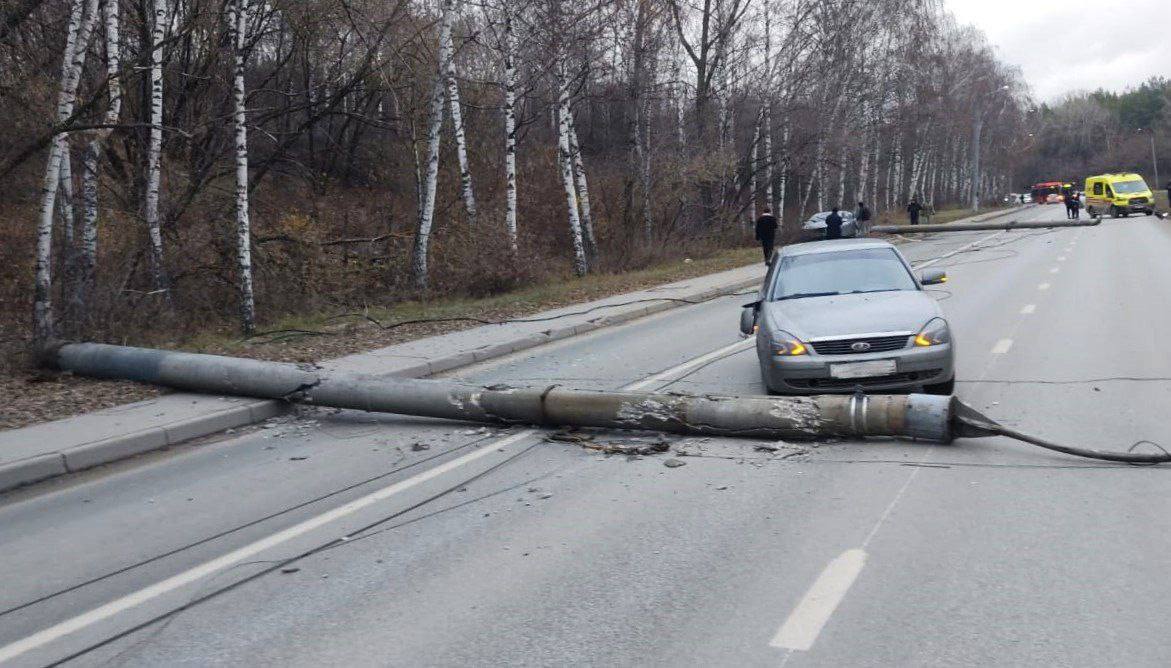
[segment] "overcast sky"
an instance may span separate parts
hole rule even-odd
[[[973,24],[985,33],[1003,60],[1019,67],[1037,101],[1052,102],[1071,91],[1103,88],[1119,92],[1155,76],[1171,77],[1171,0],[958,0],[944,0],[961,24]]]

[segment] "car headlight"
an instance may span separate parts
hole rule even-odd
[[[773,353],[778,356],[798,356],[807,354],[807,347],[794,336],[784,331],[776,331],[771,337],[771,346]]]
[[[928,347],[952,342],[951,341],[950,332],[946,321],[941,318],[932,318],[920,331],[915,337],[914,342],[915,346],[920,347]]]

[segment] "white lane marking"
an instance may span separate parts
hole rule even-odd
[[[723,355],[752,347],[755,343],[753,337],[718,349],[641,380],[628,385],[621,389],[626,390],[641,390],[666,380],[670,377],[703,365]]]
[[[1050,283],[1040,283],[1037,287],[1038,290],[1043,290],[1041,291],[1048,290],[1050,287]]]
[[[266,550],[275,547],[437,477],[538,433],[537,429],[527,429],[486,444],[474,451],[416,475],[373,492],[348,503],[196,566],[171,577],[122,597],[0,648],[0,664],[141,605],[166,594],[239,564]],[[621,388],[627,390],[640,389],[700,365],[740,347],[751,347],[755,341],[751,338],[721,348]]]
[[[1002,234],[1004,230],[993,233],[969,243],[943,255],[918,264],[912,265],[912,269],[921,269],[929,266],[943,260],[947,259],[967,250],[985,241]]]
[[[407,479],[395,483],[249,544],[132,593],[0,648],[0,664],[85,628],[247,560],[266,550],[277,546],[330,523],[344,518],[372,505],[487,455],[536,433],[532,428],[506,437]]]
[[[867,554],[864,549],[856,548],[844,552],[828,564],[771,640],[770,646],[789,650],[806,651],[811,649],[822,629],[843,599],[865,565]]]
[[[1000,339],[994,346],[991,351],[992,354],[1006,354],[1011,348],[1014,340],[1006,338],[1004,339]]]
[[[1020,314],[1024,315],[1033,314],[1036,310],[1036,304],[1027,304],[1020,310]]]
[[[1066,256],[1059,256],[1057,259],[1058,262],[1062,262],[1066,261]]]
[[[1053,267],[1048,271],[1052,274],[1056,274],[1060,272],[1060,267]]]

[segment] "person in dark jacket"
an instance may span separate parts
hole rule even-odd
[[[775,241],[778,224],[777,220],[772,214],[770,209],[766,207],[763,211],[762,215],[758,218],[755,224],[755,238],[761,243],[764,256],[764,261],[767,266],[769,264],[775,245]]]
[[[857,209],[855,213],[855,220],[857,228],[857,232],[858,236],[867,236],[868,234],[871,217],[871,211],[863,202],[859,201]]]
[[[832,239],[838,239],[842,238],[842,230],[843,220],[839,212],[839,208],[835,206],[825,220],[826,226],[826,230],[825,237],[827,240]]]
[[[1081,200],[1079,194],[1075,191],[1068,197],[1066,201],[1071,213],[1071,219],[1080,219]]]
[[[1166,188],[1169,206],[1171,206],[1171,181],[1170,181],[1166,184]]]
[[[912,197],[912,198],[906,209],[909,215],[909,221],[911,225],[918,225],[919,221],[920,211],[922,210],[922,206],[918,203],[917,198]]]

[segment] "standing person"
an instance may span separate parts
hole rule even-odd
[[[1064,196],[1064,202],[1066,210],[1067,219],[1073,219],[1075,216],[1075,199],[1074,195],[1068,192]]]
[[[1075,220],[1080,219],[1080,213],[1081,203],[1079,194],[1075,191],[1067,199],[1067,205],[1071,213],[1071,219]]]
[[[868,236],[871,217],[870,209],[860,200],[855,215],[855,219],[857,230],[856,234],[859,236]]]
[[[922,207],[918,202],[916,197],[913,196],[906,208],[909,215],[909,221],[911,225],[919,225],[919,218]]]
[[[839,208],[835,205],[826,219],[826,232],[825,237],[827,240],[832,239],[838,239],[842,238],[842,228],[843,220],[839,212]]]
[[[1020,193],[1019,197],[1019,201],[1022,206],[1025,202],[1025,195]]]
[[[767,266],[769,264],[775,245],[775,238],[778,227],[778,223],[776,219],[772,214],[770,208],[765,207],[762,214],[757,220],[755,224],[755,238],[761,243],[764,256],[764,261]]]

